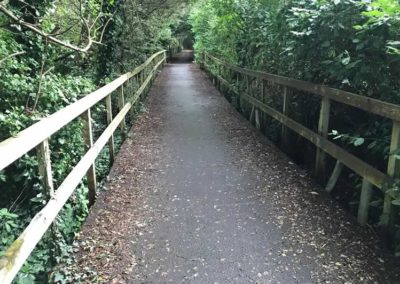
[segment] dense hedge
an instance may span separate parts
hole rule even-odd
[[[281,1],[259,0],[226,0],[222,1],[202,0],[192,12],[191,21],[196,37],[195,48],[198,54],[202,51],[207,51],[219,57],[241,66],[331,86],[393,103],[400,104],[400,47],[400,4],[395,0],[359,1],[344,0],[326,1],[311,1],[297,0]],[[332,139],[356,155],[385,172],[388,156],[398,153],[389,153],[389,145],[392,123],[385,119],[338,104],[333,104],[330,129],[332,133]],[[320,100],[314,96],[292,92],[291,116],[298,121],[316,131],[318,123]],[[310,151],[303,149],[310,146],[300,138],[293,143],[294,155],[300,162],[312,162]],[[359,198],[359,191],[352,189],[342,193],[349,208],[355,212]],[[376,190],[372,204],[377,208],[370,221],[378,224],[382,207],[383,195]],[[279,127],[276,121],[269,121],[266,133],[274,140],[278,142]],[[348,178],[344,181],[349,188],[360,187],[360,178],[348,171]],[[269,103],[281,110],[281,101],[278,95]],[[399,188],[394,184],[390,189],[397,192]],[[334,161],[330,161],[332,167]]]
[[[25,1],[4,1],[0,4],[25,21],[65,42],[71,43],[77,46],[84,46],[88,36],[82,18],[86,18],[88,23],[93,26],[93,36],[100,40],[100,33],[105,30],[100,44],[94,44],[87,53],[77,52],[56,44],[45,38],[16,23],[0,11],[0,141],[10,137],[41,119],[73,102],[119,75],[141,64],[148,56],[156,51],[178,42],[173,33],[175,28],[179,26],[187,10],[187,1],[171,0],[160,2],[154,1],[109,1],[93,0],[88,1],[68,0],[55,1],[27,0]],[[35,151],[32,151],[0,173],[0,251],[4,251],[16,238],[28,224],[31,219],[43,206],[49,198],[48,194],[43,188],[40,182]],[[16,283],[44,283],[48,281],[53,267],[62,260],[68,261],[71,250],[70,244],[88,212],[87,190],[84,181],[58,217],[56,222],[27,262],[15,280]],[[84,153],[84,144],[82,140],[82,121],[78,120],[64,128],[50,139],[51,155],[55,187],[59,185]],[[95,118],[94,131],[96,135],[105,127],[104,106],[100,105],[93,109]],[[107,150],[104,150],[96,164],[99,180],[107,173],[109,166]],[[122,136],[115,137],[121,143]]]

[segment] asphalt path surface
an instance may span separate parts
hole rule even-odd
[[[109,283],[396,283],[396,276],[389,264],[393,261],[381,250],[378,238],[362,227],[315,183],[309,173],[296,165],[265,138],[238,113],[212,85],[205,75],[191,60],[191,52],[183,52],[163,69],[150,92],[146,105],[147,111],[132,130],[119,155],[110,177],[106,192],[102,193],[93,209],[78,242],[81,248],[79,265],[97,270],[95,281]],[[101,260],[93,261],[96,255],[109,255],[110,261]],[[113,241],[115,246],[108,246]]]

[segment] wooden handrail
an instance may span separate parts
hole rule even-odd
[[[266,113],[284,125],[297,133],[328,153],[333,157],[342,161],[345,165],[359,174],[366,177],[367,180],[380,189],[385,190],[385,186],[390,180],[388,176],[340,147],[330,141],[324,137],[316,133],[271,107],[248,94],[241,92],[240,96],[252,104],[265,113]],[[223,78],[217,74],[217,77],[220,81],[233,92],[239,95],[239,92],[236,88]]]
[[[382,190],[385,196],[383,212],[381,217],[384,234],[389,235],[394,231],[394,224],[392,210],[392,200],[398,197],[387,188],[394,179],[400,177],[400,161],[393,155],[389,155],[387,173],[383,173],[375,168],[327,139],[329,128],[330,108],[331,100],[375,114],[393,120],[390,153],[400,148],[400,106],[398,105],[366,97],[326,86],[258,71],[242,68],[213,56],[207,53],[203,53],[200,62],[213,77],[215,83],[223,84],[233,93],[249,103],[256,109],[262,111],[282,124],[282,141],[287,141],[285,128],[289,128],[312,143],[316,146],[316,173],[325,168],[325,152],[337,160],[335,179],[338,175],[337,170],[341,168],[341,164],[345,165],[363,178],[363,182],[358,213],[358,221],[364,225],[368,220],[369,204],[373,185]],[[318,129],[318,134],[295,121],[288,116],[289,97],[287,96],[288,88],[299,90],[309,94],[321,96],[321,105]],[[224,68],[247,78],[252,77],[257,81],[257,85],[262,87],[261,93],[264,97],[264,81],[274,83],[283,87],[284,104],[282,112],[275,109],[250,94],[249,89],[249,84],[247,80],[247,90],[241,90],[235,85],[239,82],[231,82],[222,76]],[[216,66],[213,71],[211,66]]]
[[[206,53],[207,57],[230,69],[239,73],[257,78],[288,87],[324,97],[327,97],[338,102],[370,112],[396,121],[400,121],[400,106],[398,105],[363,96],[342,90],[331,88],[327,86],[312,83],[295,79],[272,74],[240,67],[224,61]]]
[[[106,98],[107,106],[108,126],[98,139],[89,149],[56,191],[52,192],[50,201],[34,217],[28,226],[13,244],[8,248],[3,257],[0,258],[0,284],[7,284],[11,282],[65,204],[76,188],[93,165],[100,152],[106,144],[110,142],[110,149],[114,147],[112,138],[115,131],[125,119],[126,115],[152,81],[161,65],[166,62],[166,51],[163,50],[153,55],[143,64],[132,71],[123,75],[109,84],[90,94],[85,97],[22,131],[15,137],[10,138],[0,143],[0,170],[6,167],[35,147],[43,144],[39,151],[44,158],[40,163],[43,172],[51,175],[51,166],[48,153],[48,138],[82,114],[86,112],[87,122],[90,124],[90,108]],[[124,86],[133,76],[141,75],[144,80],[130,101],[120,106],[119,113],[112,120],[111,96],[112,92]],[[44,182],[47,187],[53,188],[46,183],[51,183],[52,177],[47,177]],[[94,190],[89,183],[89,192]],[[113,152],[110,151],[111,159],[113,159]],[[86,129],[91,133],[91,126]],[[94,169],[91,174],[95,174]]]
[[[130,79],[138,74],[158,56],[161,54],[165,54],[165,51],[161,51],[151,56],[151,57],[143,64],[132,71],[121,76],[112,82],[86,96],[85,97],[70,105],[45,118],[28,128],[20,132],[14,137],[12,137],[0,143],[0,170],[2,170],[9,165],[31,150],[65,126],[78,117],[84,112],[102,100],[107,96],[120,87]]]

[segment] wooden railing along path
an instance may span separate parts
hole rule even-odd
[[[400,161],[395,156],[390,154],[386,173],[380,171],[327,139],[329,127],[331,100],[333,101],[363,110],[389,119],[393,121],[392,135],[390,147],[390,153],[392,153],[400,148],[400,106],[337,89],[294,79],[239,67],[217,58],[207,53],[203,53],[200,57],[201,67],[205,68],[214,79],[214,83],[220,86],[224,86],[239,98],[246,101],[255,108],[254,114],[256,122],[259,126],[259,110],[282,123],[281,140],[287,144],[288,137],[287,129],[289,128],[315,145],[317,150],[315,166],[317,174],[325,169],[326,153],[337,160],[336,166],[327,185],[327,191],[331,190],[336,182],[343,165],[349,168],[363,178],[362,187],[358,211],[358,221],[362,224],[366,224],[368,217],[369,205],[372,193],[373,185],[382,190],[385,194],[383,211],[381,221],[386,235],[393,231],[395,213],[393,201],[397,196],[388,189],[393,179],[400,177]],[[290,100],[289,89],[297,90],[319,96],[321,100],[318,134],[289,117],[289,110]],[[265,91],[265,82],[274,84],[282,87],[283,106],[281,111],[275,109],[262,101],[268,95]],[[239,89],[240,79],[244,79],[246,86],[244,90]],[[250,87],[250,79],[256,82],[256,91]]]
[[[166,61],[166,51],[160,51],[149,58],[146,62],[129,73],[125,74],[103,87],[24,130],[17,135],[0,143],[0,171],[8,166],[33,149],[37,149],[39,164],[39,170],[45,186],[49,190],[51,198],[41,211],[37,213],[28,226],[13,244],[9,247],[4,256],[0,258],[0,284],[10,283],[57,216],[83,178],[87,176],[90,203],[94,202],[96,191],[96,176],[94,164],[101,150],[108,144],[110,159],[114,160],[114,133],[118,127],[126,128],[125,117],[144,92],[151,84],[156,75],[158,70]],[[84,118],[85,124],[83,136],[87,146],[86,153],[62,183],[59,188],[55,190],[53,185],[49,143],[50,137],[64,127],[79,117]],[[91,108],[105,99],[108,126],[98,139],[94,143],[92,128]],[[112,95],[113,91],[118,91],[118,105],[119,113],[113,117],[112,108]],[[138,86],[131,100],[126,103],[124,89],[133,86]]]

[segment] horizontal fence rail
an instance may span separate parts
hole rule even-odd
[[[328,140],[330,106],[332,101],[363,110],[389,119],[393,121],[392,136],[390,148],[391,153],[400,148],[400,106],[326,86],[258,71],[242,68],[215,57],[207,53],[202,53],[198,59],[202,68],[209,72],[215,84],[219,86],[224,86],[238,97],[253,106],[253,110],[256,114],[256,126],[259,127],[258,111],[265,113],[282,124],[281,141],[288,141],[286,129],[290,129],[315,145],[317,149],[315,166],[317,173],[325,168],[325,154],[328,154],[337,160],[335,169],[327,186],[327,191],[331,190],[335,183],[332,179],[337,179],[343,164],[363,178],[363,182],[358,213],[358,219],[361,224],[367,223],[370,199],[373,185],[382,190],[385,196],[382,217],[382,223],[385,234],[390,234],[394,225],[394,210],[392,202],[396,197],[392,191],[388,190],[388,186],[395,178],[399,178],[400,170],[400,161],[394,155],[390,155],[386,174],[382,172],[339,146]],[[290,102],[289,89],[301,91],[307,94],[318,95],[321,99],[321,105],[318,129],[317,133],[292,119],[288,115]],[[264,82],[272,83],[282,87],[283,107],[282,111],[276,110],[252,94],[250,90],[249,78],[254,80],[256,86],[262,86],[257,92],[263,96],[268,96],[264,91]],[[247,84],[244,91],[239,88],[239,77],[244,79]]]
[[[166,62],[167,52],[163,50],[154,54],[143,64],[132,71],[123,75],[112,82],[72,104],[42,120],[12,137],[0,143],[0,171],[14,162],[33,149],[37,148],[40,174],[43,178],[45,187],[49,190],[50,199],[43,209],[36,214],[28,226],[13,244],[9,247],[0,261],[0,284],[10,283],[41,239],[82,180],[86,175],[89,189],[89,201],[93,204],[96,191],[96,176],[94,164],[101,150],[108,144],[110,152],[110,159],[114,160],[114,133],[118,127],[125,128],[125,117],[141,96],[151,84],[161,66]],[[50,137],[71,122],[80,117],[84,118],[85,124],[83,135],[88,149],[86,153],[62,183],[58,189],[53,189],[49,142]],[[100,136],[97,141],[93,142],[91,108],[105,99],[108,126]],[[134,82],[138,87],[129,102],[125,102],[124,86],[131,86]],[[118,91],[118,107],[119,113],[113,118],[112,111],[112,102],[111,98],[114,91]]]

